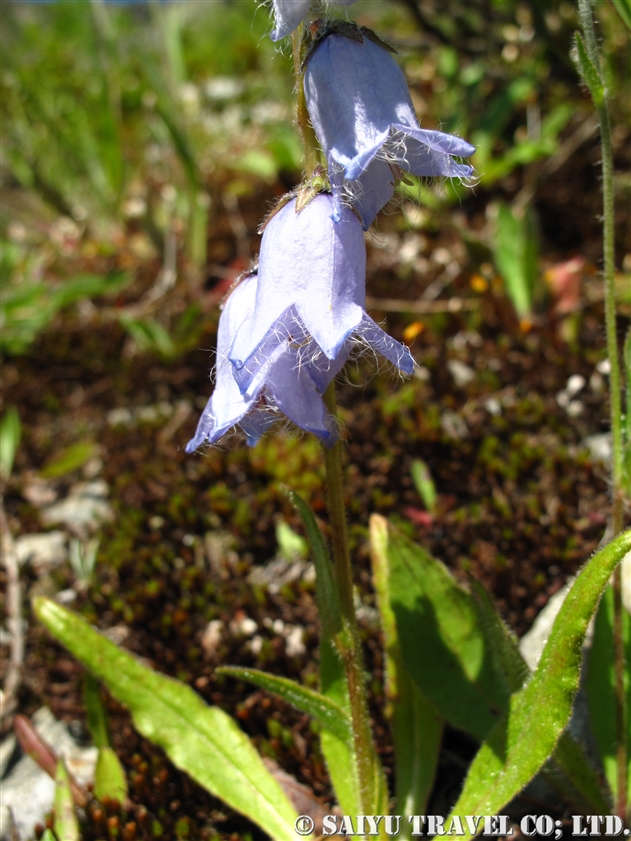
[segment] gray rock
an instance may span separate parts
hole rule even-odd
[[[45,508],[41,512],[42,521],[47,525],[63,523],[76,533],[83,534],[94,530],[103,522],[112,520],[114,516],[113,510],[108,500],[108,484],[103,480],[95,480],[88,482],[78,483],[71,488],[69,496],[59,502]]]
[[[447,362],[447,366],[452,376],[457,387],[461,388],[465,386],[475,378],[475,371],[469,366],[457,359],[452,359]]]
[[[590,452],[590,455],[593,461],[601,462],[606,465],[610,465],[612,456],[612,437],[610,432],[605,433],[599,433],[586,437],[583,442]]]
[[[44,824],[47,815],[53,807],[55,783],[30,757],[24,755],[2,781],[2,803],[0,809],[0,836],[3,841],[9,838],[11,812],[20,836],[24,841],[33,838],[36,824]],[[32,721],[41,737],[65,760],[68,770],[80,784],[86,785],[93,782],[98,751],[96,747],[83,748],[77,745],[62,722],[57,721],[48,708],[43,707],[34,714]]]
[[[67,556],[66,539],[64,533],[60,531],[52,531],[47,533],[22,535],[15,540],[15,548],[19,564],[23,565],[29,562],[37,574],[50,571],[58,566],[66,560]]]

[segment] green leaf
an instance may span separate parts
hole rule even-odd
[[[631,548],[631,531],[627,531],[612,541],[586,564],[567,595],[548,638],[536,671],[526,686],[511,697],[509,712],[496,724],[477,754],[467,776],[461,796],[453,809],[452,815],[497,814],[533,777],[552,753],[570,717],[575,694],[578,688],[582,655],[582,646],[591,616],[615,566]]]
[[[463,729],[482,741],[491,723],[507,711],[511,694],[522,687],[529,674],[514,637],[503,623],[484,588],[471,578],[472,593],[468,593],[456,584],[446,568],[390,526],[380,533],[381,551],[387,552],[391,570],[391,603],[397,619],[399,642],[407,671],[434,706],[452,725]],[[595,814],[608,812],[596,775],[579,746],[568,736],[559,743],[558,752],[545,772],[551,784],[560,789],[573,804],[589,804]]]
[[[249,740],[230,716],[217,707],[210,707],[189,687],[142,665],[132,656],[115,645],[89,626],[84,620],[51,600],[40,598],[34,601],[34,612],[52,634],[95,675],[105,682],[112,694],[129,708],[135,725],[141,734],[163,748],[173,763],[188,774],[210,792],[257,824],[274,839],[281,841],[295,841],[294,824],[297,815],[279,785],[267,769]]]
[[[610,0],[614,8],[623,22],[627,29],[631,32],[631,0]]]
[[[609,805],[603,796],[598,773],[590,764],[581,745],[568,733],[564,733],[558,743],[554,755],[541,771],[547,781],[578,813],[588,805],[593,814],[603,814],[609,812]],[[530,670],[520,652],[515,638],[502,621],[486,591],[480,583],[470,576],[471,594],[483,626],[485,637],[492,651],[492,658],[501,670],[512,692],[518,691],[530,676]]]
[[[63,760],[58,760],[55,782],[54,811],[54,831],[60,841],[80,841],[79,825],[74,810],[74,803],[69,778]]]
[[[392,527],[387,527],[387,542],[381,550],[387,552],[390,568],[390,598],[397,625],[399,643],[406,671],[421,691],[450,723],[482,740],[498,719],[510,696],[511,688],[506,677],[493,659],[493,648],[485,636],[483,622],[470,594],[457,584],[444,565]]]
[[[111,747],[104,745],[99,749],[95,771],[94,794],[99,801],[107,798],[121,802],[125,800],[128,794],[127,782],[124,770],[116,754]]]
[[[619,800],[616,757],[614,639],[613,633],[614,595],[612,587],[607,586],[596,615],[593,639],[588,655],[585,688],[589,707],[590,721],[608,782],[614,797],[614,803]],[[627,611],[623,608],[623,638],[626,657],[626,666],[624,678],[624,688],[627,699],[627,709],[631,709],[631,619]],[[627,756],[631,756],[631,733],[627,731]],[[631,762],[629,768],[629,789],[631,792]]]
[[[247,681],[279,696],[300,710],[310,715],[318,721],[322,727],[327,728],[340,739],[349,741],[352,737],[352,733],[350,721],[347,715],[341,707],[325,696],[302,686],[294,681],[264,672],[256,669],[239,667],[219,667],[215,672],[228,675],[240,680]]]
[[[83,299],[114,295],[128,286],[132,282],[134,275],[128,272],[117,271],[104,276],[88,274],[83,274],[62,282],[53,292],[58,307],[65,307]]]
[[[374,586],[377,593],[384,642],[386,675],[385,692],[387,700],[386,715],[390,723],[395,750],[396,792],[397,813],[403,816],[402,826],[403,838],[409,837],[408,817],[417,814],[424,814],[434,781],[442,738],[444,719],[434,708],[406,673],[400,648],[394,612],[391,607],[389,586],[390,578],[387,525],[386,520],[378,515],[372,515],[370,522],[371,550]]]
[[[11,474],[15,457],[21,436],[21,425],[19,415],[15,406],[9,406],[7,409],[0,422],[0,477],[3,481],[7,481]]]
[[[497,268],[505,283],[507,293],[519,317],[523,318],[531,313],[538,276],[538,242],[531,212],[526,210],[521,216],[514,212],[506,204],[500,204],[498,211],[494,247],[494,257]]]
[[[155,352],[166,358],[174,356],[176,352],[175,346],[169,334],[161,324],[151,319],[138,319],[125,315],[121,315],[118,320],[135,342],[140,350],[146,352]]]
[[[581,34],[577,32],[575,38],[576,51],[574,55],[579,72],[582,78],[589,90],[595,105],[598,107],[603,103],[604,97],[604,85],[599,71],[593,63],[589,56]]]
[[[492,653],[492,660],[501,673],[511,693],[517,691],[530,676],[530,670],[519,650],[516,637],[512,634],[502,620],[494,606],[489,595],[483,586],[474,578],[470,575],[469,580],[471,591],[472,602],[480,623],[486,641]]]
[[[291,561],[302,558],[308,557],[308,545],[304,538],[294,532],[286,521],[280,519],[275,528],[276,538],[280,553],[285,559]]]
[[[437,498],[436,488],[427,464],[419,458],[412,461],[411,470],[411,475],[414,486],[421,498],[425,507],[429,513],[435,514]]]
[[[46,464],[41,471],[41,477],[49,479],[58,478],[77,470],[98,453],[98,447],[92,440],[84,440],[71,445],[66,448],[51,461]]]
[[[309,507],[297,494],[290,492],[289,496],[303,519],[313,553],[316,570],[316,597],[322,625],[320,659],[321,693],[338,705],[352,722],[346,669],[341,653],[353,646],[349,629],[344,626],[338,594],[332,566],[325,543],[314,516]],[[361,795],[354,739],[348,740],[342,739],[326,728],[321,734],[321,745],[340,806],[345,814],[360,814],[367,810],[362,808],[363,799]],[[386,814],[388,805],[388,793],[384,775],[377,754],[373,751],[371,758],[373,775],[369,814]]]
[[[556,790],[567,803],[572,805],[575,813],[606,814],[610,812],[611,804],[607,792],[603,791],[601,772],[592,767],[586,757],[584,747],[566,730],[561,735],[555,749],[554,755],[544,767],[542,773],[550,785]]]
[[[296,507],[306,529],[308,541],[312,551],[316,574],[317,587],[316,594],[322,630],[322,639],[332,639],[335,634],[340,632],[342,628],[341,617],[342,613],[333,573],[333,568],[327,547],[314,515],[309,507],[299,495],[292,491],[288,491],[287,495],[292,504]]]
[[[335,637],[342,633],[341,608],[333,575],[332,565],[324,539],[310,508],[296,493],[289,491],[288,496],[303,520],[316,569],[316,596],[321,624],[320,659],[320,670],[321,692],[345,713],[350,721],[350,706],[347,681],[344,665],[335,645]],[[324,729],[320,736],[322,750],[339,804],[344,814],[362,814],[358,772],[354,755],[352,739],[341,738],[329,729]]]
[[[100,684],[89,672],[85,674],[83,686],[83,696],[86,713],[88,728],[95,744],[98,749],[110,745],[110,741],[107,723],[107,719],[101,695]]]

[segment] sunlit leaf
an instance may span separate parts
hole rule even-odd
[[[104,745],[99,749],[95,771],[94,788],[94,794],[98,800],[109,799],[123,802],[127,796],[128,792],[127,782],[124,770],[116,754],[110,746]]]
[[[42,468],[41,473],[42,477],[49,479],[58,478],[79,469],[98,453],[98,446],[92,441],[87,440],[77,442],[66,448]]]
[[[0,421],[0,478],[4,481],[8,480],[11,473],[14,461],[21,435],[21,425],[19,415],[15,406],[9,406]]]
[[[80,831],[74,808],[74,803],[68,775],[63,760],[59,758],[58,762],[55,783],[54,812],[54,831],[58,839],[65,841],[80,841]]]
[[[316,568],[316,598],[321,621],[320,665],[321,692],[343,710],[351,721],[351,709],[346,670],[342,653],[351,646],[350,631],[344,624],[330,557],[321,533],[311,509],[297,494],[290,492],[289,497],[298,510],[306,529]],[[365,797],[361,794],[358,760],[353,741],[341,738],[329,729],[324,729],[321,734],[321,744],[339,804],[346,814],[362,814]],[[371,756],[373,777],[370,798],[372,802],[370,814],[386,814],[388,794],[382,769],[376,754]]]
[[[373,515],[370,520],[371,550],[374,586],[377,593],[384,643],[386,671],[385,686],[386,702],[386,715],[390,722],[394,746],[396,778],[396,812],[404,816],[402,832],[406,838],[409,831],[407,818],[412,815],[424,814],[434,781],[442,739],[444,720],[411,679],[404,668],[395,619],[390,602],[390,574],[388,548],[387,523],[381,516]]]
[[[613,569],[631,547],[631,530],[619,536],[599,552],[585,565],[566,597],[553,626],[535,672],[526,686],[511,697],[510,708],[488,735],[475,758],[467,776],[462,793],[453,810],[453,815],[497,814],[533,777],[552,753],[570,718],[574,697],[578,688],[582,655],[582,646],[589,622]]]
[[[538,241],[531,214],[528,210],[520,214],[512,210],[506,204],[501,204],[498,210],[494,248],[494,257],[497,268],[505,283],[507,293],[519,317],[527,316],[532,310],[538,274]]]
[[[163,749],[175,765],[186,772],[201,785],[231,807],[250,818],[274,839],[281,841],[294,841],[294,822],[297,816],[279,785],[267,769],[251,743],[232,718],[217,707],[209,706],[188,686],[148,668],[94,630],[81,618],[50,599],[35,599],[34,608],[38,617],[55,637],[95,675],[104,681],[114,696],[128,707],[138,732]]]
[[[321,726],[328,729],[339,738],[347,741],[352,738],[352,732],[348,716],[342,709],[329,698],[319,693],[304,687],[292,680],[263,672],[257,669],[238,667],[221,667],[216,670],[218,674],[224,674],[251,683],[277,695],[303,712],[308,714],[318,721]]]
[[[413,483],[415,488],[419,494],[428,512],[435,513],[437,498],[436,488],[427,464],[419,458],[412,461],[411,470],[411,474]]]
[[[106,714],[101,694],[99,682],[89,673],[85,674],[83,686],[83,697],[88,727],[94,743],[98,749],[99,748],[110,745],[110,741],[107,722]]]

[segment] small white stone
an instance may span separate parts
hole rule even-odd
[[[236,636],[244,636],[248,637],[253,635],[258,629],[257,623],[249,617],[245,616],[242,618],[233,620],[230,627],[232,633]]]
[[[21,838],[33,838],[36,823],[44,824],[47,815],[53,807],[55,783],[29,756],[23,756],[2,782],[2,803],[0,811],[0,838],[8,837],[9,827],[9,807],[13,815]],[[80,784],[86,785],[94,781],[94,773],[98,751],[96,747],[81,748],[76,744],[63,723],[56,720],[49,709],[44,707],[37,711],[32,718],[32,722],[42,739],[50,745],[57,754],[63,756],[67,767]]]
[[[217,619],[209,622],[201,638],[201,644],[205,652],[210,655],[214,653],[221,641],[224,625],[222,620]]]
[[[571,400],[568,405],[566,410],[569,417],[577,417],[581,415],[584,410],[584,404],[579,400]]]
[[[29,562],[37,573],[50,570],[58,566],[66,560],[67,556],[66,539],[64,533],[56,530],[47,533],[22,535],[15,540],[15,549],[20,566]]]
[[[570,401],[570,398],[565,390],[557,393],[556,398],[558,405],[562,408],[566,409]]]
[[[452,376],[457,387],[464,387],[475,378],[475,371],[470,367],[459,360],[454,359],[447,362],[447,366]]]
[[[303,629],[298,626],[293,626],[287,635],[286,640],[286,652],[289,657],[298,657],[305,653],[306,648],[303,642]]]
[[[264,641],[262,637],[258,635],[256,635],[249,641],[248,646],[253,655],[257,656],[260,654]]]
[[[573,397],[586,386],[586,381],[584,377],[578,374],[574,374],[569,377],[566,386],[565,390],[569,397]]]

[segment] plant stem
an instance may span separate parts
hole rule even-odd
[[[310,177],[318,164],[320,155],[318,141],[310,121],[304,94],[301,48],[303,25],[292,33],[292,56],[297,98],[296,118],[304,150],[306,177]]]
[[[362,647],[354,607],[352,572],[348,543],[345,507],[342,462],[342,445],[339,439],[332,447],[323,446],[327,485],[327,500],[329,513],[335,578],[340,599],[346,642],[339,647],[344,662],[348,686],[354,744],[362,803],[364,814],[374,814],[377,806],[375,751],[372,738],[366,693]],[[329,411],[335,416],[336,408],[335,383],[331,383],[324,395],[324,401]]]
[[[578,0],[579,10],[588,56],[600,76],[603,87],[603,96],[595,102],[600,124],[602,165],[603,201],[603,235],[605,302],[605,323],[607,350],[610,367],[610,407],[612,442],[612,524],[614,536],[620,533],[623,526],[624,494],[623,427],[619,354],[616,330],[616,309],[614,279],[615,264],[614,223],[613,158],[607,91],[601,65],[594,25],[590,0]],[[616,758],[617,772],[617,799],[614,809],[622,819],[626,819],[628,791],[627,757],[627,732],[628,714],[626,694],[624,690],[625,658],[623,638],[623,613],[621,571],[619,565],[613,576],[614,606],[613,629],[614,655],[615,725],[617,748]]]

